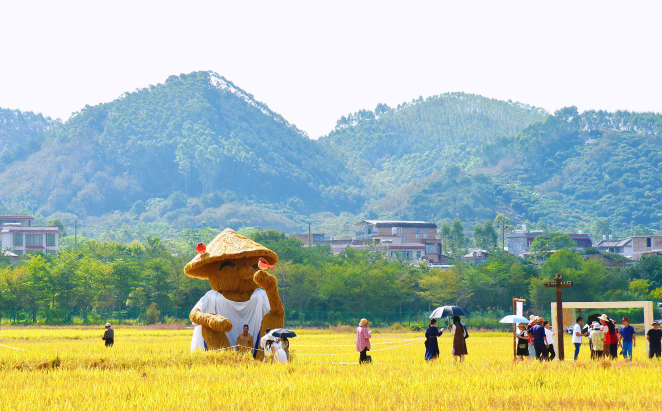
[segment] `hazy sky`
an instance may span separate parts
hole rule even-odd
[[[315,138],[330,131],[340,116],[384,102],[392,106],[411,99],[451,91],[463,91],[507,100],[511,99],[553,110],[572,104],[581,109],[621,109],[662,112],[662,1],[413,1],[234,1],[157,1],[0,1],[0,107],[35,111],[64,120],[87,104],[92,105],[113,100],[126,91],[162,82],[170,75],[199,70],[213,70],[234,82]]]

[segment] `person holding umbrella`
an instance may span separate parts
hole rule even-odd
[[[443,328],[437,328],[437,320],[438,319],[434,318],[430,320],[429,326],[426,330],[425,335],[426,339],[425,344],[425,360],[433,360],[439,357],[438,336],[441,336],[443,332]]]
[[[526,329],[526,323],[517,323],[518,331],[514,334],[517,341],[516,357],[515,356],[514,362],[520,361],[524,361],[525,356],[527,362],[530,362],[530,357],[528,349],[528,343],[529,335]],[[517,358],[519,356],[519,361]]]
[[[454,362],[457,361],[457,357],[460,357],[461,364],[468,353],[465,339],[468,337],[468,334],[465,327],[461,322],[460,317],[456,315],[453,318],[453,323],[451,326],[451,333],[453,336],[453,354]]]

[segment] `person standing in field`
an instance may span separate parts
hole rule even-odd
[[[593,324],[590,340],[591,338],[592,351],[591,355],[591,359],[598,360],[602,357],[604,349],[605,336],[599,324]]]
[[[542,361],[547,359],[548,355],[547,351],[549,347],[546,337],[545,329],[543,326],[544,319],[540,316],[537,320],[537,324],[532,327],[529,333],[532,335],[535,352],[537,360]]]
[[[461,320],[459,316],[453,316],[453,323],[451,326],[451,333],[453,336],[453,355],[454,361],[456,361],[459,356],[461,364],[468,353],[466,343],[466,339],[468,335],[465,326],[461,324]]]
[[[356,350],[360,353],[359,364],[369,363],[373,360],[367,355],[367,351],[371,350],[370,337],[371,339],[371,334],[367,327],[369,326],[369,322],[366,318],[361,319],[356,332]]]
[[[547,361],[551,361],[555,359],[556,355],[554,347],[554,338],[553,340],[554,333],[551,329],[551,327],[549,321],[544,321],[543,326],[545,330],[546,341],[548,345],[547,353],[548,351],[548,356]]]
[[[576,320],[576,324],[573,327],[572,337],[572,341],[575,347],[574,356],[574,361],[577,361],[579,354],[581,346],[582,341],[582,337],[589,335],[587,332],[583,332],[583,317],[579,316]]]
[[[281,345],[284,352],[285,352],[287,360],[289,361],[290,359],[289,346],[289,339],[286,337],[282,337],[279,342],[280,342]]]
[[[530,321],[528,325],[526,327],[527,333],[529,337],[528,342],[528,350],[530,358],[535,358],[535,351],[533,343],[533,338],[531,334],[531,331],[532,327],[536,325],[538,317],[534,315],[530,315],[529,319]]]
[[[111,325],[108,321],[105,325],[105,330],[104,334],[102,338],[105,342],[105,346],[108,347],[112,347],[114,344],[114,331],[111,327]]]
[[[249,326],[244,324],[243,328],[243,332],[237,336],[236,344],[236,350],[240,353],[245,354],[243,353],[251,352],[254,346],[253,343],[253,338],[251,334],[249,334]]]
[[[636,347],[636,335],[635,330],[629,323],[629,317],[622,317],[622,326],[619,331],[618,340],[622,347],[622,353],[625,360],[631,362],[633,358],[633,347]]]
[[[425,360],[433,360],[439,357],[440,353],[438,343],[438,336],[441,336],[443,332],[443,328],[437,328],[437,319],[431,319],[429,326],[426,330],[425,335],[426,338],[425,343]]]
[[[515,333],[515,337],[517,340],[516,358],[515,358],[514,362],[518,361],[517,357],[519,356],[519,361],[524,361],[525,356],[527,362],[530,362],[530,356],[528,350],[529,333],[526,330],[527,325],[524,323],[518,323],[518,329],[519,331]]]
[[[647,339],[649,343],[649,358],[652,359],[656,356],[659,360],[661,358],[662,350],[662,331],[659,327],[659,323],[657,321],[652,324],[653,328],[648,330],[647,335]]]
[[[601,329],[605,335],[605,341],[603,355],[605,357],[609,357],[613,359],[617,358],[618,343],[618,339],[616,329],[614,324],[605,313],[599,319],[602,325]]]

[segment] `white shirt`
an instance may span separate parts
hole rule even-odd
[[[554,343],[553,336],[553,332],[549,329],[545,328],[545,333],[548,345],[552,345]]]
[[[249,325],[249,333],[253,336],[254,342],[258,338],[263,317],[271,310],[265,290],[258,288],[253,293],[248,301],[242,302],[237,302],[229,300],[217,291],[211,290],[204,295],[195,306],[194,308],[199,308],[202,313],[219,314],[229,319],[232,323],[233,329],[226,334],[231,344],[235,342],[239,333],[243,332],[243,324]],[[205,350],[205,343],[202,334],[202,326],[195,324],[191,346],[191,351],[200,350]]]
[[[582,337],[576,335],[577,333],[582,334],[582,329],[580,325],[579,324],[575,324],[573,328],[572,337],[572,342],[575,343],[582,343]]]

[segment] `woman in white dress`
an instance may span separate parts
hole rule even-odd
[[[271,355],[272,362],[283,363],[287,362],[287,356],[280,342],[276,340],[268,340],[265,345],[265,352]]]

